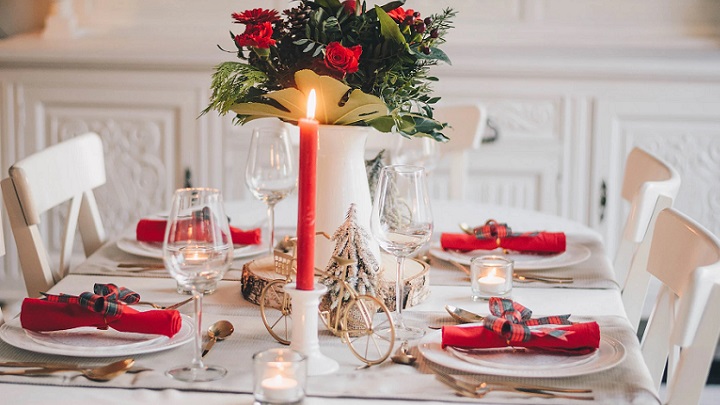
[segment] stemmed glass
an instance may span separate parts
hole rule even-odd
[[[194,298],[194,315],[195,319],[194,342],[194,357],[190,364],[168,370],[166,374],[178,380],[191,382],[210,381],[222,378],[227,372],[224,368],[217,366],[206,366],[202,360],[201,353],[202,335],[201,337],[202,303],[204,287],[220,280],[233,260],[233,247],[227,217],[224,211],[222,197],[219,190],[206,188],[188,188],[178,190],[174,193],[163,245],[163,259],[166,267],[173,278],[186,289],[190,290]]]
[[[296,188],[297,180],[294,164],[292,160],[291,148],[287,131],[283,128],[258,128],[253,131],[246,169],[246,183],[249,189],[255,197],[265,202],[268,206],[269,232],[269,254],[273,255],[274,237],[274,208],[275,204],[290,194]]]
[[[406,325],[402,318],[402,312],[404,293],[403,270],[404,260],[430,240],[433,228],[433,222],[426,182],[426,176],[423,168],[415,166],[401,165],[390,165],[382,169],[378,183],[371,216],[371,227],[373,235],[383,249],[395,256],[397,260],[396,275],[396,304],[394,319],[396,339],[401,340],[415,339],[424,336],[424,331],[419,328]]]
[[[411,165],[420,166],[424,168],[426,173],[430,174],[436,167],[440,157],[437,148],[437,141],[429,138],[420,138],[416,137],[408,139],[399,135],[391,156],[392,164]]]

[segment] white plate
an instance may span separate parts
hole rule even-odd
[[[512,353],[507,350],[488,350],[487,355],[471,354],[462,353],[449,347],[442,349],[441,344],[441,331],[439,330],[428,334],[419,342],[419,352],[429,360],[440,365],[466,372],[501,376],[520,377],[535,377],[539,378],[579,376],[609,369],[622,362],[625,357],[625,350],[623,345],[615,339],[605,336],[601,336],[599,350],[589,355],[574,356],[562,354],[552,354],[535,351],[524,351]]]
[[[180,330],[171,338],[164,336],[118,332],[111,329],[103,330],[88,327],[71,329],[66,331],[46,332],[42,333],[26,331],[21,326],[19,317],[15,318],[0,326],[0,339],[13,346],[26,350],[41,353],[82,357],[111,357],[150,353],[170,349],[189,342],[193,339],[193,320],[185,315],[182,315],[182,325]]]
[[[568,244],[565,252],[559,254],[547,255],[527,254],[512,252],[504,256],[514,261],[514,269],[519,270],[529,271],[532,270],[540,270],[564,267],[575,265],[587,260],[590,256],[591,252],[589,248],[580,244]],[[466,252],[461,252],[450,250],[443,250],[438,242],[432,245],[429,251],[433,256],[446,261],[453,260],[466,265],[470,265],[470,261],[475,257],[491,254],[499,254],[499,250],[488,251],[484,250],[477,250]]]
[[[162,242],[141,242],[136,240],[134,236],[132,237],[126,236],[119,238],[116,244],[118,248],[123,251],[134,255],[163,260]],[[267,252],[267,246],[264,244],[260,244],[256,245],[245,245],[234,248],[234,259],[243,258]]]

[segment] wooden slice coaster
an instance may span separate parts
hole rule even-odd
[[[272,257],[263,257],[244,264],[242,271],[242,284],[241,291],[244,299],[259,306],[262,290],[267,284],[277,279],[285,279],[282,275],[275,272]],[[429,265],[419,260],[408,258],[405,262],[404,277],[404,308],[409,308],[422,302],[429,294]],[[387,292],[383,299],[390,312],[395,310],[395,289],[396,261],[393,256],[383,253],[382,260],[384,271],[382,272],[383,276],[379,290]]]

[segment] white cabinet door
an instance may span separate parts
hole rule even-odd
[[[602,182],[606,184],[606,204],[604,210],[599,203],[591,208],[591,225],[601,230],[606,237],[608,252],[614,255],[616,236],[620,235],[629,207],[620,197],[625,160],[632,147],[639,146],[664,159],[679,171],[682,181],[680,191],[674,206],[701,223],[715,234],[720,234],[720,93],[704,92],[700,95],[678,94],[674,101],[664,101],[662,96],[653,101],[646,100],[630,101],[599,100],[595,111],[596,123],[594,133],[592,191],[593,201],[600,202]]]

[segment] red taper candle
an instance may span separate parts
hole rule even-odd
[[[318,140],[318,121],[314,119],[316,100],[315,90],[313,89],[308,96],[307,113],[307,118],[299,120],[300,137],[299,144],[299,183],[298,198],[297,253],[297,267],[296,284],[298,290],[314,290],[314,260],[315,238],[316,200],[316,175]]]

